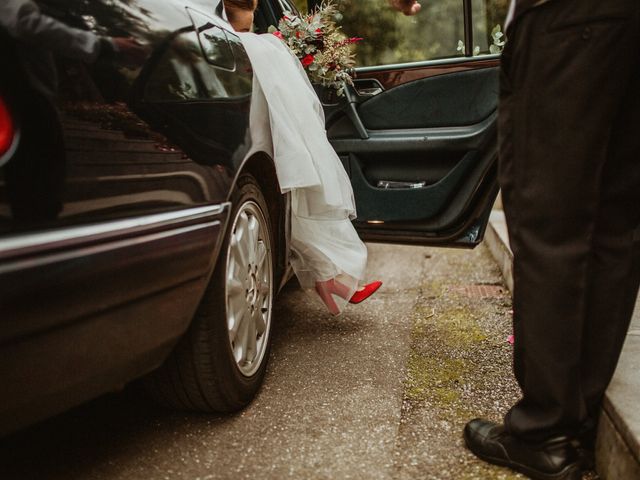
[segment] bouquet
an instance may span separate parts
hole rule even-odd
[[[300,61],[311,82],[335,89],[338,95],[344,95],[345,84],[353,85],[351,73],[355,64],[355,54],[352,46],[363,39],[356,37],[347,38],[334,21],[339,12],[333,3],[329,1],[324,3],[314,11],[305,16],[298,16],[288,11],[280,21],[277,28],[271,26],[269,31],[285,42],[289,48]]]

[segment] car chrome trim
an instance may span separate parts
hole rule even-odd
[[[44,232],[22,234],[0,239],[0,260],[25,255],[36,253],[47,250],[68,248],[91,243],[95,243],[149,232],[155,230],[168,230],[180,228],[190,223],[206,220],[224,213],[230,208],[230,202],[219,204],[192,208],[113,221],[90,225],[70,227]]]
[[[472,57],[452,57],[444,59],[431,60],[412,62],[393,64],[359,67],[355,68],[356,74],[361,73],[375,72],[388,70],[407,69],[425,67],[430,67],[462,64],[470,62],[476,62],[479,60],[493,60],[500,59],[500,54],[489,54],[485,55]]]
[[[3,274],[16,271],[20,272],[37,264],[40,267],[60,262],[68,261],[79,258],[85,258],[89,256],[142,244],[153,242],[168,238],[182,236],[205,229],[218,226],[222,223],[218,220],[206,222],[148,234],[125,239],[116,239],[115,241],[93,245],[81,245],[76,249],[50,253],[46,252],[35,263],[32,258],[20,259],[0,265],[0,274]]]

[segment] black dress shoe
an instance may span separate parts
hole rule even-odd
[[[475,419],[466,424],[464,431],[464,438],[467,446],[476,456],[490,463],[508,467],[537,480],[580,480],[582,476],[581,462],[577,452],[568,436],[554,437],[539,443],[526,443],[509,434],[502,425],[480,419]]]

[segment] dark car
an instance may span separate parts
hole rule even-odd
[[[260,386],[268,360],[274,296],[290,276],[287,255],[288,198],[280,193],[272,159],[265,152],[246,157],[250,148],[249,119],[252,84],[252,68],[240,42],[226,21],[220,0],[142,0],[115,2],[103,0],[44,0],[38,3],[45,13],[72,26],[114,37],[132,37],[149,48],[145,63],[131,68],[110,57],[90,64],[62,57],[55,59],[55,95],[48,95],[39,82],[52,85],[50,77],[33,78],[14,39],[2,31],[0,45],[4,65],[0,78],[0,377],[4,394],[0,407],[0,431],[4,434],[142,377],[148,391],[164,405],[201,411],[234,411],[248,404]],[[326,105],[327,132],[351,177],[358,209],[357,227],[364,240],[474,248],[481,240],[496,193],[496,118],[498,57],[459,56],[445,60],[360,68],[346,98]],[[263,32],[293,6],[284,0],[261,0],[255,24]]]

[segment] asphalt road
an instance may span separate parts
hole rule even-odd
[[[500,284],[500,276],[484,247],[470,251],[370,244],[369,279],[381,279],[385,284],[374,297],[333,318],[292,282],[278,298],[272,354],[265,384],[254,402],[244,412],[229,416],[210,416],[171,412],[153,407],[129,390],[104,397],[0,441],[0,479],[124,479],[343,479],[468,478],[521,478],[501,469],[484,466],[463,449],[460,434],[464,422],[477,412],[497,419],[518,394],[510,374],[509,317],[510,299]]]

